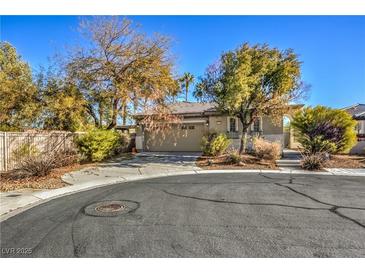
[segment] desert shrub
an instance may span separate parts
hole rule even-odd
[[[76,151],[74,150],[67,150],[63,151],[58,151],[54,153],[53,152],[54,165],[55,168],[60,167],[66,166],[79,162],[80,158]]]
[[[205,155],[210,155],[210,145],[212,141],[217,135],[216,133],[211,133],[207,135],[205,135],[203,136],[201,142],[201,148],[204,156]]]
[[[101,161],[115,154],[120,147],[122,142],[122,138],[120,134],[113,130],[95,129],[90,131],[85,134],[81,135],[76,139],[76,143],[79,149],[82,154],[87,160],[96,161]]]
[[[301,165],[303,169],[310,170],[317,170],[321,169],[326,161],[326,157],[324,153],[311,153],[309,154],[303,154],[302,156]]]
[[[207,136],[202,137],[201,147],[204,155],[215,156],[216,156],[220,155],[226,151],[230,143],[230,141],[226,135],[222,133],[220,134],[212,133]]]
[[[48,158],[49,154],[42,155],[38,149],[34,145],[28,144],[23,144],[11,152],[12,156],[18,163],[17,169],[12,172],[13,178],[20,178],[34,176],[44,176],[48,174],[53,167],[53,162]]]
[[[17,148],[12,151],[12,157],[14,157],[16,159],[21,159],[25,157],[31,156],[35,156],[39,154],[39,151],[35,145],[27,144],[22,144]]]
[[[65,166],[69,165],[78,161],[78,155],[73,151],[55,151],[51,152],[32,154],[24,157],[20,160],[18,169],[14,173],[14,177],[20,178],[27,177],[35,176],[39,176],[39,177],[48,175],[52,169],[59,167]]]
[[[238,164],[240,163],[242,159],[241,160],[241,156],[237,150],[233,150],[229,152],[228,159],[230,163],[234,164]]]
[[[53,154],[41,154],[41,155],[25,157],[20,162],[17,175],[20,177],[41,176],[45,176],[50,173],[51,170],[56,167],[56,163],[55,158]]]
[[[309,107],[305,108],[296,114],[291,124],[295,130],[296,136],[303,149],[305,154],[314,154],[324,152],[333,153],[344,152],[348,152],[350,148],[356,144],[356,133],[355,129],[356,125],[356,121],[352,119],[351,115],[342,110],[337,110],[322,106],[318,106],[313,108]]]
[[[271,142],[267,141],[262,138],[254,138],[253,143],[254,154],[259,158],[262,159],[270,160],[274,161],[280,158],[282,152],[280,143],[276,142]]]
[[[201,142],[201,150],[202,148],[203,155],[209,155],[210,151],[209,148],[209,144],[210,142],[208,138],[210,136],[203,136]]]
[[[125,133],[119,133],[120,136],[119,147],[116,148],[115,153],[117,154],[127,152],[131,150],[130,143],[131,145],[131,139],[129,134]]]

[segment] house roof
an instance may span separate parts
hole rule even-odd
[[[348,107],[342,109],[352,115],[354,119],[365,119],[365,104],[362,104],[361,103]]]
[[[214,103],[191,102],[178,102],[170,105],[169,106],[172,114],[183,115],[187,115],[187,116],[191,115],[198,116],[203,115],[206,113],[211,113],[209,114],[216,113],[217,111],[217,105]],[[303,107],[302,103],[297,105],[294,104],[289,106],[293,109],[297,109]],[[135,115],[135,117],[147,115],[146,113],[139,113]]]
[[[210,111],[216,111],[216,105],[213,103],[188,102],[176,102],[178,103],[173,103],[168,106],[171,111],[172,114],[183,115],[203,115],[205,112]],[[133,116],[137,117],[141,117],[152,113],[144,112],[139,112],[141,113],[137,113]]]
[[[214,103],[210,103],[190,102],[181,102],[170,105],[170,108],[173,114],[198,114],[208,112],[216,112],[217,110],[217,105]],[[293,109],[299,109],[305,105],[302,104],[294,104],[289,106]]]
[[[203,113],[209,111],[215,111],[216,109],[216,104],[212,103],[189,102],[188,102],[181,102],[170,105],[171,112],[175,114],[196,114]]]

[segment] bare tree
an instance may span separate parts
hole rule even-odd
[[[109,129],[114,128],[117,124],[118,117],[122,117],[122,121],[125,125],[131,112],[150,111],[160,111],[166,107],[166,100],[172,91],[176,89],[176,81],[173,76],[173,61],[170,55],[170,38],[157,34],[152,37],[148,37],[140,31],[138,27],[133,25],[131,21],[125,18],[115,17],[94,17],[96,18],[80,21],[80,31],[86,39],[87,44],[75,50],[67,64],[68,73],[82,91],[88,103],[87,107],[89,114],[93,117],[96,126],[100,127],[104,126]]]

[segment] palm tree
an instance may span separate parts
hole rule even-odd
[[[183,85],[185,88],[185,100],[187,103],[188,99],[188,94],[190,83],[191,85],[194,81],[194,77],[191,73],[187,72],[185,72],[183,76],[180,78],[180,82],[184,84]]]
[[[204,100],[203,95],[204,97],[204,92],[206,89],[205,84],[202,82],[198,82],[200,83],[197,83],[195,87],[195,92],[194,90],[193,95],[197,100],[202,102]]]

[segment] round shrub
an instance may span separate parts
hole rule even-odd
[[[322,106],[318,106],[313,108],[309,107],[305,108],[296,114],[291,124],[295,130],[297,138],[302,146],[305,153],[310,154],[314,154],[322,152],[334,153],[347,152],[356,144],[356,133],[355,129],[356,125],[356,121],[352,119],[351,115],[342,110],[337,110]]]
[[[222,133],[217,135],[216,133],[212,133],[207,136],[202,137],[201,147],[204,155],[212,156],[216,156],[220,155],[226,151],[230,143],[230,141],[226,135]]]
[[[234,151],[230,151],[228,158],[229,162],[233,164],[240,164],[242,159],[241,160],[241,156],[237,150],[232,150]]]
[[[93,161],[101,161],[115,154],[115,152],[119,149],[122,144],[122,139],[121,135],[117,132],[113,130],[95,129],[81,135],[77,138],[76,142],[80,151],[84,157],[88,160]]]
[[[16,159],[20,159],[31,156],[36,156],[40,154],[40,153],[36,146],[31,144],[26,143],[21,145],[12,151],[12,156]]]

